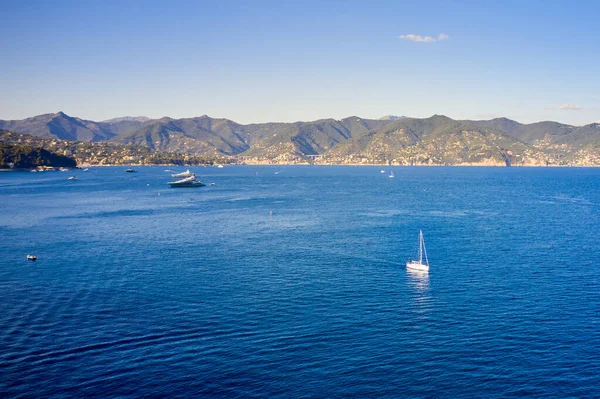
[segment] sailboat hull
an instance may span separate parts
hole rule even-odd
[[[428,272],[429,270],[429,265],[424,264],[417,262],[407,262],[406,265],[407,269],[415,270],[420,271]]]

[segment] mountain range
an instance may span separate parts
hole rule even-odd
[[[424,118],[401,117],[389,115],[376,120],[353,116],[339,120],[325,119],[309,122],[240,124],[228,119],[214,118],[205,115],[198,117],[177,119],[169,118],[151,119],[144,117],[123,117],[98,122],[69,116],[62,112],[18,120],[0,121],[0,129],[42,137],[93,142],[142,145],[156,150],[183,153],[198,156],[226,156],[249,163],[320,163],[448,165],[600,165],[600,124],[596,123],[584,126],[574,126],[551,121],[528,124],[522,124],[506,118],[487,120],[456,120],[440,115]]]

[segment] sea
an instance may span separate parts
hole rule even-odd
[[[199,188],[169,188],[170,174],[186,169],[173,167],[135,167],[136,173],[126,173],[123,167],[96,167],[86,172],[0,173],[0,397],[7,398],[120,397],[305,398],[600,398],[600,168],[387,167],[351,166],[241,166],[190,167],[208,186]],[[430,268],[429,274],[409,272],[404,264],[415,257],[419,246],[419,230],[423,232]],[[28,254],[37,255],[36,262],[25,259]]]

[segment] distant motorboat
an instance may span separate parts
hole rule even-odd
[[[380,172],[381,173],[385,173],[385,170],[382,169]]]
[[[198,180],[194,175],[174,182],[170,182],[168,183],[172,188],[185,187],[200,187],[205,186],[205,184]]]
[[[125,172],[130,173],[132,173],[137,172],[137,171],[131,168],[127,169],[126,168]]]
[[[429,264],[425,246],[423,235],[422,231],[420,229],[419,236],[419,260],[412,260],[406,263],[407,270],[408,269],[424,272],[429,272]]]
[[[59,171],[64,172],[69,171],[69,168],[64,167],[60,167],[59,170]]]
[[[87,168],[83,169],[83,172],[88,172],[89,170],[90,169]]]
[[[77,177],[75,176],[71,176],[67,179],[70,180],[77,180]]]
[[[219,165],[221,164],[217,165],[217,168],[223,168],[223,165]]]
[[[37,260],[37,256],[33,255],[29,255],[29,253],[26,257],[27,260],[35,261]]]
[[[33,170],[30,170],[30,172],[37,172],[39,171],[35,169],[31,169]]]
[[[170,175],[174,178],[186,178],[195,176],[196,175],[189,171],[189,169],[184,172],[179,173]]]

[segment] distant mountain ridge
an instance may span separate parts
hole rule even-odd
[[[384,116],[379,118],[378,120],[383,120],[394,121],[399,119],[408,118],[405,116],[400,116],[390,115],[386,115]]]
[[[54,137],[65,140],[96,141],[101,141],[110,139],[117,134],[99,122],[90,121],[77,118],[71,117],[62,112],[53,114],[44,114],[22,120],[0,121],[0,129],[8,130],[20,133],[29,134],[42,137]]]
[[[124,116],[126,117],[119,117],[106,120],[102,121],[102,123],[115,124],[113,123],[124,122],[139,122],[141,123],[146,122],[151,120],[152,119],[144,116],[133,117],[129,116]]]
[[[0,121],[0,129],[42,137],[93,142],[108,141],[116,143],[141,145],[157,150],[182,153],[198,156],[230,156],[242,161],[261,163],[376,163],[449,165],[472,164],[494,165],[509,164],[538,165],[553,164],[576,165],[600,165],[600,125],[596,123],[584,126],[573,126],[552,121],[524,124],[505,118],[477,121],[452,119],[442,115],[435,115],[429,118],[414,118],[389,115],[376,120],[353,116],[339,120],[325,119],[309,122],[242,124],[226,119],[206,116],[176,119],[171,118],[151,119],[144,117],[124,117],[98,122],[76,118],[60,112],[54,114],[45,114],[17,121]]]

